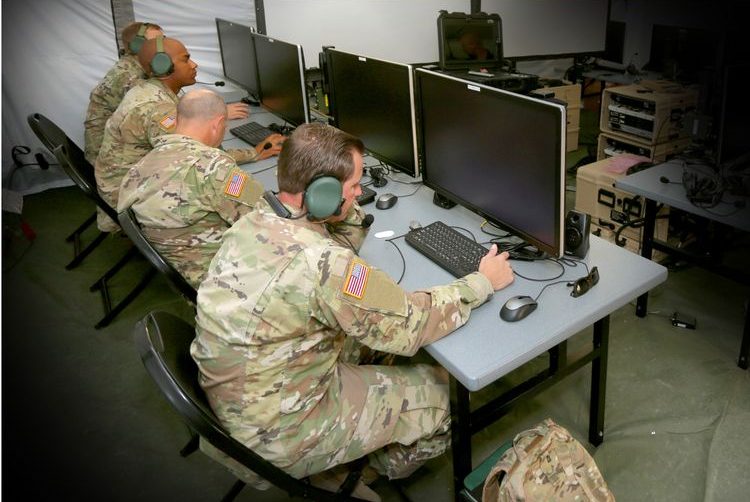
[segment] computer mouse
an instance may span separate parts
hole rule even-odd
[[[508,322],[513,322],[522,320],[530,314],[537,308],[538,304],[532,297],[524,295],[520,295],[509,298],[500,310],[500,318]]]
[[[394,206],[399,198],[395,194],[389,193],[381,195],[377,198],[376,203],[376,208],[385,210],[390,208]]]

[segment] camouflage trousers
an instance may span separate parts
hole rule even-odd
[[[340,362],[337,366],[339,384],[329,387],[325,408],[338,423],[301,459],[283,469],[296,477],[307,476],[368,455],[369,464],[379,473],[393,479],[407,477],[427,460],[445,452],[450,442],[450,420],[448,374],[443,368],[426,365],[396,366],[364,366]]]

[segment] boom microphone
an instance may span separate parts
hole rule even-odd
[[[372,214],[368,214],[362,219],[364,220],[360,223],[356,223],[340,222],[340,223],[345,225],[365,228],[365,229],[370,227],[374,221],[374,217]]]
[[[212,82],[207,82],[197,81],[197,79],[195,83],[208,85],[219,86],[225,86],[225,82],[223,81],[218,81],[211,83]]]

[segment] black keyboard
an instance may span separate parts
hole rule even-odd
[[[461,277],[478,270],[480,259],[488,253],[487,249],[467,236],[439,221],[437,221],[427,226],[410,232],[405,237],[406,242],[421,253],[456,277]]]
[[[255,146],[269,136],[274,133],[272,130],[255,122],[250,122],[230,129],[230,132],[235,136],[239,138],[253,146]]]

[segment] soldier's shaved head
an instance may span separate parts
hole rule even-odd
[[[218,116],[227,117],[227,108],[223,98],[213,91],[208,89],[196,89],[190,91],[180,98],[177,107],[177,121],[204,120],[209,120]]]

